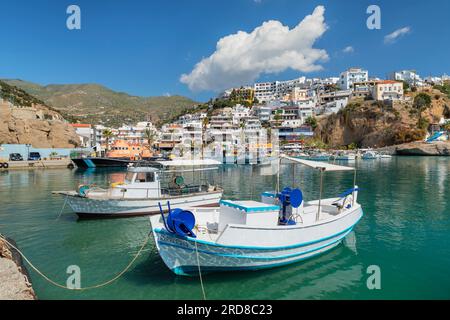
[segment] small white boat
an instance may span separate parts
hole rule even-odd
[[[380,156],[377,152],[373,151],[365,151],[367,152],[363,153],[361,158],[365,160],[379,159],[380,157]]]
[[[351,153],[339,152],[330,157],[330,160],[333,161],[355,161],[356,159],[356,155]]]
[[[304,201],[300,190],[286,188],[280,192],[266,192],[262,194],[262,201],[240,201],[222,200],[219,208],[201,208],[191,209],[187,208],[170,210],[168,215],[161,214],[150,218],[157,249],[166,266],[177,275],[194,275],[200,272],[252,270],[276,267],[300,261],[323,253],[337,246],[353,229],[363,215],[361,205],[357,203],[358,188],[355,184],[352,189],[335,198]],[[281,156],[283,160],[301,164],[320,170],[322,176],[325,171],[355,170],[352,168]]]
[[[163,201],[169,201],[174,205],[188,207],[206,207],[217,206],[222,196],[223,191],[220,187],[203,183],[197,183],[187,184],[182,174],[183,172],[198,175],[203,171],[217,169],[217,167],[194,169],[168,169],[175,167],[191,167],[207,165],[217,165],[221,163],[213,160],[176,160],[172,161],[159,161],[155,162],[166,169],[161,169],[150,166],[133,166],[128,168],[124,183],[113,183],[109,189],[103,189],[95,186],[81,185],[77,191],[56,191],[52,193],[65,196],[70,207],[79,216],[85,218],[116,217],[146,215],[158,213],[159,209],[158,202]]]

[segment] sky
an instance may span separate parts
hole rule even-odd
[[[392,70],[415,69],[423,76],[450,74],[450,24],[448,20],[450,0],[398,0],[394,1],[336,0],[324,1],[274,0],[156,0],[149,1],[125,0],[0,0],[0,78],[23,79],[41,84],[98,83],[117,91],[139,96],[184,95],[199,101],[206,101],[225,88],[261,81],[286,80],[302,76],[313,77],[338,76],[340,72],[350,67],[359,66],[369,70],[369,76],[386,77]],[[69,5],[78,5],[81,11],[81,30],[69,30],[65,24],[69,16],[66,12]],[[370,15],[366,12],[369,5],[378,5],[381,11],[381,29],[368,29],[366,22]]]

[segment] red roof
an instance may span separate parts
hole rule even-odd
[[[381,81],[376,82],[379,84],[390,84],[401,83],[400,81],[390,80],[383,80]]]
[[[92,126],[89,124],[85,124],[73,123],[75,124],[70,124],[72,127],[77,128],[89,128]]]

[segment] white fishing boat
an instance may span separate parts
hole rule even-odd
[[[330,158],[331,161],[355,161],[356,159],[356,155],[352,153],[338,152],[337,153],[332,155]]]
[[[179,275],[189,275],[201,272],[251,270],[276,267],[300,261],[323,253],[337,246],[353,229],[363,215],[361,205],[357,202],[358,188],[353,182],[353,188],[336,198],[322,199],[323,173],[330,171],[351,171],[353,168],[283,156],[279,160],[303,165],[316,169],[320,172],[320,200],[305,201],[300,190],[287,188],[277,192],[263,192],[261,201],[241,201],[221,200],[219,208],[201,208],[191,209],[183,207],[171,210],[169,205],[169,214],[165,215],[161,207],[161,215],[150,218],[157,249],[162,259],[169,269]]]
[[[366,160],[379,159],[380,157],[380,156],[377,152],[373,151],[367,151],[363,153],[361,157],[362,159]]]
[[[222,196],[222,189],[205,181],[186,183],[184,174],[199,178],[204,171],[216,169],[220,162],[213,160],[175,160],[171,161],[157,161],[148,166],[138,165],[129,167],[123,183],[112,183],[109,189],[105,189],[90,185],[80,185],[76,191],[56,191],[52,193],[63,195],[71,208],[78,216],[86,218],[97,217],[113,217],[147,215],[159,212],[158,202],[163,201],[170,201],[173,205],[187,207],[204,207],[217,206]],[[153,167],[159,164],[159,168]]]

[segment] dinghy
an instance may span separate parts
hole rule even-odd
[[[219,208],[199,208],[191,209],[183,207],[171,210],[170,203],[163,204],[169,212],[166,216],[161,205],[161,215],[150,218],[157,249],[166,266],[177,275],[187,275],[218,271],[253,270],[282,266],[316,256],[337,246],[353,229],[363,215],[361,205],[357,202],[358,188],[354,182],[353,187],[335,198],[322,199],[323,183],[323,173],[331,171],[351,171],[355,168],[282,156],[279,161],[303,165],[320,171],[320,199],[306,202],[300,189],[286,188],[280,191],[278,174],[277,192],[263,192],[261,201],[243,201],[221,200]]]
[[[170,161],[156,161],[149,165],[137,164],[128,168],[124,183],[112,183],[109,189],[105,189],[90,185],[80,185],[76,191],[56,191],[52,193],[65,196],[69,205],[80,217],[87,218],[122,217],[155,214],[159,213],[158,202],[163,201],[169,201],[175,206],[200,207],[217,207],[222,196],[223,191],[219,186],[213,185],[201,178],[201,173],[207,170],[215,170],[220,163],[214,160],[207,159],[203,160],[177,160]],[[193,183],[188,183],[185,179],[185,175],[192,175]]]

